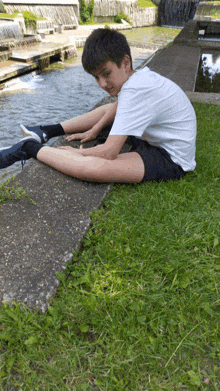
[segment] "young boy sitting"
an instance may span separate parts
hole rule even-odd
[[[196,117],[192,106],[186,95],[176,84],[145,67],[137,71],[133,70],[130,49],[124,35],[116,31],[108,29],[97,29],[87,38],[82,57],[82,63],[85,70],[94,76],[100,87],[113,97],[118,96],[118,102],[107,104],[80,116],[55,125],[29,127],[21,125],[22,133],[26,137],[13,147],[0,150],[0,169],[17,161],[33,157],[46,164],[66,174],[86,181],[135,183],[153,180],[157,181],[182,178],[187,172],[195,169]],[[81,139],[81,147],[78,149],[67,146],[58,148],[43,146],[50,138],[66,134],[71,135],[67,137],[68,141]],[[111,124],[113,124],[105,143],[89,148],[81,148],[84,142],[95,139],[102,129]],[[122,147],[126,141],[132,146],[129,152],[120,154]]]

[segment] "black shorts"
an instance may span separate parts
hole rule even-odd
[[[164,181],[172,179],[173,180],[179,179],[187,174],[179,165],[173,162],[166,150],[160,147],[152,146],[148,142],[135,137],[136,136],[129,136],[125,143],[130,145],[130,152],[137,152],[141,157],[144,163],[145,169],[145,173],[143,178],[141,182],[152,181],[158,181],[156,182]],[[111,128],[113,124],[111,124],[102,129],[95,142],[94,146],[105,142]]]
[[[146,141],[139,139],[134,136],[129,136],[126,142],[131,146],[130,152],[137,152],[141,157],[144,163],[145,169],[145,173],[143,178],[141,182],[152,181],[158,181],[156,182],[165,181],[170,179],[174,180],[179,179],[185,175],[186,173],[179,165],[173,162],[166,150],[160,147],[152,146]]]

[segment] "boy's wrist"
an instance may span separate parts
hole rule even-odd
[[[99,157],[108,160],[113,160],[118,156],[115,156],[115,152],[113,156],[110,149],[106,149],[105,144],[98,145],[90,148],[81,149],[80,152],[83,156],[88,156]]]

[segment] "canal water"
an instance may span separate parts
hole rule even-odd
[[[21,139],[20,124],[33,125],[44,125],[58,123],[79,115],[88,111],[107,95],[98,85],[93,77],[85,72],[80,64],[80,57],[75,63],[66,65],[63,69],[58,69],[48,70],[39,74],[34,72],[12,80],[8,82],[5,89],[0,92],[0,147],[6,147],[16,143]],[[17,163],[5,169],[0,171],[0,182],[15,175],[21,171],[21,164]],[[135,69],[143,61],[153,53],[142,49],[134,49],[132,54]],[[48,144],[54,143],[53,138]]]
[[[219,51],[216,51],[212,53],[204,53],[201,55],[198,72],[195,89],[196,92],[205,92],[220,93],[220,58]]]

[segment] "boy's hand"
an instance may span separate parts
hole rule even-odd
[[[127,138],[127,136],[119,135],[120,136],[114,135],[110,135],[107,139],[105,143],[94,147],[88,148],[83,149],[83,145],[81,145],[79,149],[73,148],[69,146],[62,146],[58,148],[61,149],[69,151],[73,153],[74,154],[76,154],[84,156],[92,156],[102,158],[108,160],[112,160],[116,159],[121,149]]]
[[[57,148],[60,149],[68,151],[74,153],[72,154],[76,154],[83,155],[82,148],[83,150],[83,146],[80,146],[80,148],[75,148],[68,146],[61,146]]]
[[[72,134],[73,135],[67,137],[67,140],[70,141],[77,140],[81,140],[81,143],[84,143],[95,139],[99,133],[100,132],[100,128],[96,125],[87,131],[82,133],[78,133]]]

